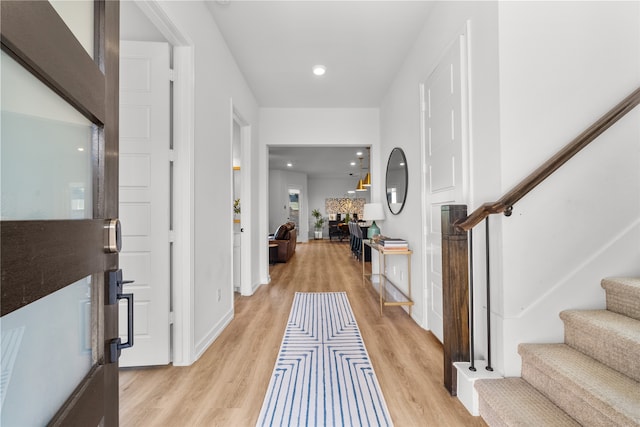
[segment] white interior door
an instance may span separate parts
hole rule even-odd
[[[120,169],[119,194],[120,218],[122,222],[123,247],[120,256],[120,266],[134,283],[125,285],[125,291],[134,293],[134,347],[121,355],[120,366],[143,366],[168,364],[170,360],[170,130],[170,101],[169,58],[170,46],[166,43],[121,41],[120,48]],[[124,318],[127,305],[120,306],[120,316]],[[126,337],[126,331],[121,329],[120,334]],[[126,325],[126,321],[121,321],[120,325]]]
[[[441,342],[443,338],[442,286],[441,205],[466,203],[468,191],[468,165],[465,159],[466,149],[466,116],[463,112],[465,84],[464,36],[460,36],[451,46],[439,64],[423,85],[423,113],[424,130],[425,210],[426,222],[425,227],[427,276],[425,298],[428,327]]]

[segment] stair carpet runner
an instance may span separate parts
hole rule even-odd
[[[522,378],[487,379],[476,381],[475,386],[478,393],[480,414],[489,426],[631,426],[640,426],[640,278],[616,278],[602,280],[602,286],[606,292],[606,310],[568,310],[559,314],[565,325],[565,343],[553,344],[519,344],[518,351],[522,359]]]

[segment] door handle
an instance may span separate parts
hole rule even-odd
[[[108,272],[108,286],[109,296],[108,300],[109,304],[117,304],[120,299],[127,299],[127,341],[122,343],[120,337],[112,339],[109,344],[110,363],[114,363],[119,359],[122,349],[133,347],[134,341],[134,315],[133,311],[134,305],[134,298],[133,293],[123,293],[123,284],[134,283],[134,280],[123,280],[122,269],[112,270]]]

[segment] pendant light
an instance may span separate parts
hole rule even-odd
[[[361,156],[360,159],[360,178],[357,185],[356,190],[361,192],[363,191],[367,191],[367,187],[364,186],[364,183],[362,177],[362,162],[363,158]]]
[[[368,187],[372,186],[371,185],[371,177],[370,173],[371,172],[367,172],[363,181],[363,186]],[[371,147],[367,147],[368,155],[368,170],[370,171],[371,167],[370,148]]]
[[[365,177],[363,181],[363,186],[368,187],[372,186],[371,185],[371,177],[369,172],[368,172]]]

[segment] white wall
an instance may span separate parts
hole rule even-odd
[[[635,111],[595,141],[544,183],[517,204],[511,218],[501,218],[503,233],[497,248],[502,258],[494,298],[504,302],[495,309],[495,315],[504,332],[501,354],[497,354],[506,375],[519,375],[520,361],[515,354],[518,342],[562,341],[563,326],[557,315],[562,309],[604,307],[605,301],[599,280],[608,276],[640,274],[640,111]],[[640,2],[501,2],[499,9],[500,43],[500,99],[502,163],[502,191],[508,190],[640,85]]]
[[[386,157],[394,145],[399,145],[407,152],[410,184],[406,207],[399,216],[386,219],[384,233],[407,237],[416,252],[421,251],[418,230],[420,226],[420,134],[418,85],[435,66],[440,55],[469,19],[470,23],[470,126],[472,182],[470,212],[484,202],[494,201],[640,84],[640,5],[636,2],[437,2],[420,37],[394,81],[381,107],[382,158]],[[640,113],[635,111],[566,165],[549,180],[518,203],[512,217],[491,216],[491,254],[494,366],[507,375],[520,375],[520,360],[516,349],[519,342],[561,341],[563,328],[557,314],[564,308],[604,307],[604,294],[598,283],[604,276],[640,274],[640,157],[638,150]],[[424,312],[419,293],[428,279],[419,261],[413,267],[415,318],[420,323]],[[484,232],[480,226],[474,250],[478,259],[483,259]],[[484,288],[484,267],[476,265],[476,292]],[[483,354],[483,338],[479,337],[476,350]]]
[[[204,2],[159,2],[160,8],[192,42],[195,54],[194,155],[194,257],[193,334],[195,359],[205,350],[231,319],[233,315],[233,290],[231,266],[233,217],[232,202],[232,171],[231,158],[232,119],[231,98],[234,106],[252,126],[251,153],[243,153],[243,162],[250,164],[258,146],[258,105],[236,64]],[[253,223],[243,224],[245,231],[252,233],[258,230],[257,217]],[[255,247],[252,259],[257,264],[259,248]],[[250,182],[258,181],[253,174]],[[256,264],[251,271],[258,270]],[[257,201],[257,194],[252,197]]]
[[[431,302],[425,292],[428,279],[424,263],[428,254],[423,251],[421,234],[422,222],[421,153],[420,96],[419,86],[434,69],[450,44],[464,31],[470,20],[470,106],[471,112],[470,137],[472,148],[472,197],[480,202],[499,195],[499,152],[497,4],[493,2],[436,2],[422,31],[386,94],[381,107],[381,152],[380,167],[384,169],[393,147],[401,147],[406,153],[409,183],[405,207],[399,215],[392,215],[385,205],[386,220],[381,223],[382,234],[405,238],[414,252],[412,259],[412,296],[414,301],[413,318],[424,328],[429,329],[426,314],[426,306]],[[395,264],[396,272],[394,280],[402,290],[406,290],[406,260],[397,260],[386,265],[392,270]],[[380,188],[379,199],[384,200],[384,189]]]
[[[148,18],[133,1],[122,1],[120,4],[120,39],[130,41],[169,42],[166,39]]]
[[[357,108],[351,109],[337,108],[260,108],[260,148],[259,159],[260,167],[259,208],[260,212],[267,212],[270,204],[268,199],[270,185],[268,181],[269,172],[268,163],[268,146],[371,146],[371,160],[372,186],[377,187],[382,185],[383,180],[380,176],[379,131],[379,110],[374,108]],[[260,258],[261,283],[268,283],[269,279],[268,271],[267,240],[268,233],[272,232],[268,218],[262,218],[260,228],[263,241],[258,245],[262,250]]]
[[[317,208],[321,213],[325,221],[323,228],[323,239],[329,239],[328,222],[328,214],[325,209],[325,199],[330,198],[341,198],[349,196],[360,198],[365,198],[367,204],[370,199],[370,191],[349,195],[347,192],[354,189],[354,178],[350,177],[343,178],[337,177],[310,177],[308,180],[308,187],[310,211]],[[308,221],[309,225],[310,238],[313,238],[315,219],[309,215]]]

